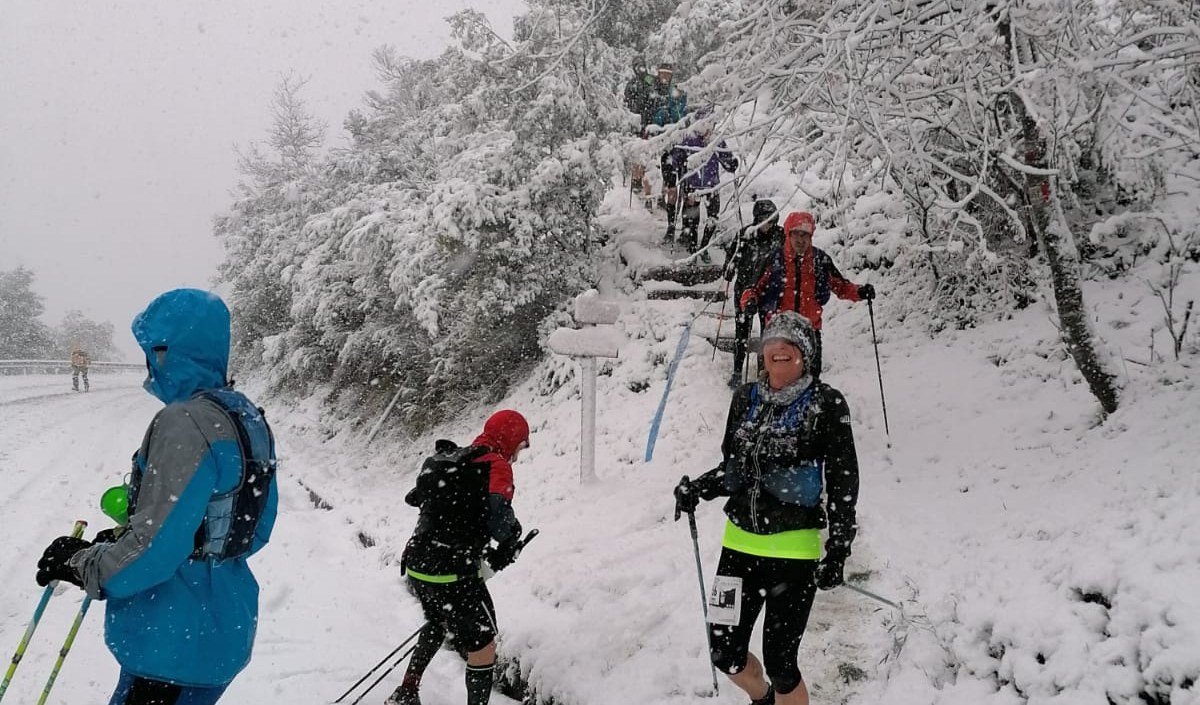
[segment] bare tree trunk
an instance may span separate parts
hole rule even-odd
[[[1070,238],[1070,231],[1050,177],[1026,173],[1025,178],[1029,215],[1048,262],[1063,339],[1078,368],[1105,412],[1110,414],[1117,409],[1119,396],[1113,375],[1098,352],[1099,343],[1089,323],[1080,284],[1077,252]],[[1042,169],[1047,167],[1046,143],[1043,135],[1019,96],[1014,96],[1013,104],[1019,112],[1026,151],[1026,165]]]
[[[1033,226],[1049,265],[1062,338],[1091,391],[1107,414],[1117,410],[1119,397],[1115,379],[1099,352],[1099,343],[1089,323],[1080,284],[1078,255],[1052,179],[1048,175],[1025,172],[1024,177],[1026,193],[1027,222]],[[1026,165],[1043,170],[1048,167],[1048,151],[1045,137],[1020,93],[1014,91],[1010,96],[1012,107],[1021,124]],[[1014,79],[1022,64],[1029,65],[1034,61],[1034,48],[1029,37],[1014,29],[1006,17],[1001,26],[1011,51]]]

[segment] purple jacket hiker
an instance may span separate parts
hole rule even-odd
[[[733,173],[738,167],[738,160],[722,139],[715,150],[701,166],[684,179],[684,188],[689,191],[694,191],[714,188],[720,184],[720,168]],[[690,156],[700,153],[708,147],[708,136],[693,133],[687,136],[669,153],[668,161],[677,176],[682,176],[689,173],[688,160]]]

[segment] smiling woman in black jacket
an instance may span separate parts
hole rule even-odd
[[[805,366],[813,352],[813,330],[808,320],[796,312],[780,312],[769,321],[763,337],[765,375],[757,382],[738,388],[732,401],[722,447],[724,463],[692,481],[682,480],[675,490],[677,511],[693,512],[700,500],[728,496],[724,509],[727,516],[722,553],[710,600],[710,641],[712,661],[752,698],[755,704],[808,705],[808,693],[797,664],[798,651],[817,587],[828,590],[842,583],[842,574],[856,531],[855,508],[858,492],[858,469],[847,403],[839,391],[812,378]],[[762,663],[748,650],[754,624],[765,603]],[[822,559],[820,529],[830,530]]]

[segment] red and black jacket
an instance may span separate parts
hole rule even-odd
[[[815,330],[821,330],[823,307],[833,294],[842,300],[859,301],[858,286],[845,278],[836,267],[827,253],[811,245],[806,252],[799,254],[794,251],[789,238],[784,237],[782,248],[778,248],[751,288],[755,291],[760,310],[766,312],[768,318],[778,311],[795,311],[809,319]]]
[[[492,538],[502,544],[515,538],[520,526],[511,507],[514,492],[512,468],[503,451],[495,449],[504,442],[482,436],[472,446],[460,447],[448,440],[438,440],[435,454],[425,459],[415,487],[405,496],[406,503],[420,509],[417,524],[404,552],[404,567],[424,574],[469,576],[477,573],[484,549]]]

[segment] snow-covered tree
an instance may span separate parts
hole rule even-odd
[[[111,360],[116,351],[113,342],[114,327],[110,322],[95,322],[78,310],[69,310],[53,332],[55,343],[55,356],[60,359],[67,359],[72,351],[77,347],[87,352],[92,360]]]
[[[385,49],[374,56],[383,86],[344,121],[352,143],[282,179],[256,178],[217,228],[229,251],[221,276],[233,285],[241,365],[264,366],[276,387],[333,382],[346,406],[377,408],[390,396],[399,393],[401,418],[416,425],[434,420],[468,402],[500,393],[540,354],[536,328],[545,314],[589,282],[598,233],[592,223],[600,201],[620,161],[619,145],[627,119],[617,97],[629,53],[605,43],[593,29],[604,26],[617,35],[631,20],[610,4],[583,2],[532,2],[529,13],[517,20],[514,41],[499,38],[480,13],[465,10],[449,19],[457,45],[433,61],[412,61]],[[654,11],[654,2],[630,8],[633,14]]]
[[[13,270],[0,271],[0,359],[23,359],[40,358],[51,353],[53,346],[51,330],[38,319],[44,311],[43,298],[33,290],[35,276],[31,269],[19,267]]]
[[[949,312],[958,325],[970,325],[985,315],[1029,303],[1041,279],[1054,294],[1066,346],[1103,407],[1111,412],[1118,401],[1113,376],[1084,314],[1076,240],[1108,213],[1149,208],[1167,194],[1167,180],[1180,181],[1197,143],[1194,60],[1199,47],[1196,22],[1185,4],[1056,0],[797,3],[743,0],[740,14],[721,23],[718,33],[728,41],[701,59],[700,73],[688,83],[719,103],[724,135],[751,147],[749,185],[771,165],[790,160],[827,226],[837,227],[858,263],[923,273],[925,296],[905,299],[932,302],[926,313],[934,331]],[[882,232],[871,224],[854,232],[851,213],[863,199],[879,202],[901,198],[908,220],[907,233]],[[694,22],[681,6],[668,37],[680,45],[703,40],[686,34]],[[712,33],[702,22],[693,33]]]

